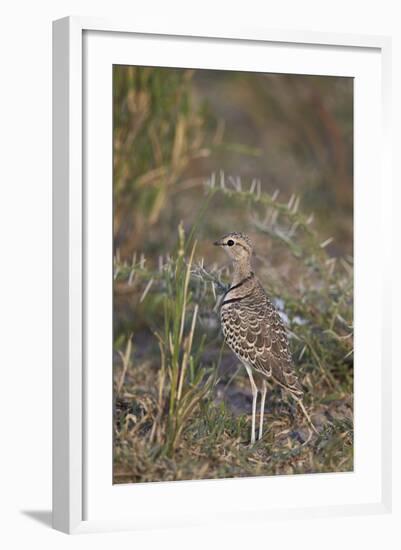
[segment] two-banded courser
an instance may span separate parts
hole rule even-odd
[[[258,389],[254,380],[253,371],[259,372],[262,376],[259,435],[260,440],[263,433],[263,421],[267,384],[266,379],[271,380],[289,392],[293,399],[297,402],[311,427],[317,432],[302,402],[303,391],[295,373],[285,328],[279,314],[252,270],[251,259],[253,251],[251,241],[247,235],[233,232],[226,235],[213,244],[224,248],[233,262],[233,277],[231,286],[224,296],[221,305],[221,322],[226,342],[244,365],[249,377],[253,396],[251,444],[256,442],[256,410]]]

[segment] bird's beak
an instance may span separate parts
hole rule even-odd
[[[222,242],[218,240],[213,243],[215,246],[221,246],[222,243],[220,243]]]

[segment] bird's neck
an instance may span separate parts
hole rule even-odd
[[[233,273],[232,286],[236,285],[246,278],[251,276],[252,272],[252,268],[251,263],[249,259],[242,259],[244,260],[233,261]]]

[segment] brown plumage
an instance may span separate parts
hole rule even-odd
[[[234,269],[232,285],[224,295],[221,306],[221,322],[226,342],[244,365],[250,378],[253,396],[252,421],[252,431],[251,444],[255,441],[255,425],[257,390],[252,373],[256,371],[263,376],[261,411],[259,434],[259,440],[262,436],[264,407],[267,386],[265,379],[271,380],[289,392],[292,397],[297,401],[311,426],[315,429],[302,403],[303,392],[295,372],[289,347],[287,334],[280,316],[253,272],[251,267],[252,245],[249,237],[241,233],[229,233],[214,244],[224,248],[232,259]]]
[[[281,386],[294,393],[301,396],[303,392],[294,371],[286,333],[280,316],[259,282],[255,275],[254,275],[242,285],[241,292],[236,292],[237,297],[233,297],[234,291],[228,291],[224,298],[221,309],[221,319],[224,335],[228,345],[239,357],[242,361],[246,361],[258,372],[275,381]]]

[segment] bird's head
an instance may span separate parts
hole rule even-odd
[[[240,233],[233,232],[227,234],[215,242],[213,245],[223,247],[229,256],[231,258],[235,261],[249,261],[252,255],[253,251],[252,243],[247,235]]]

